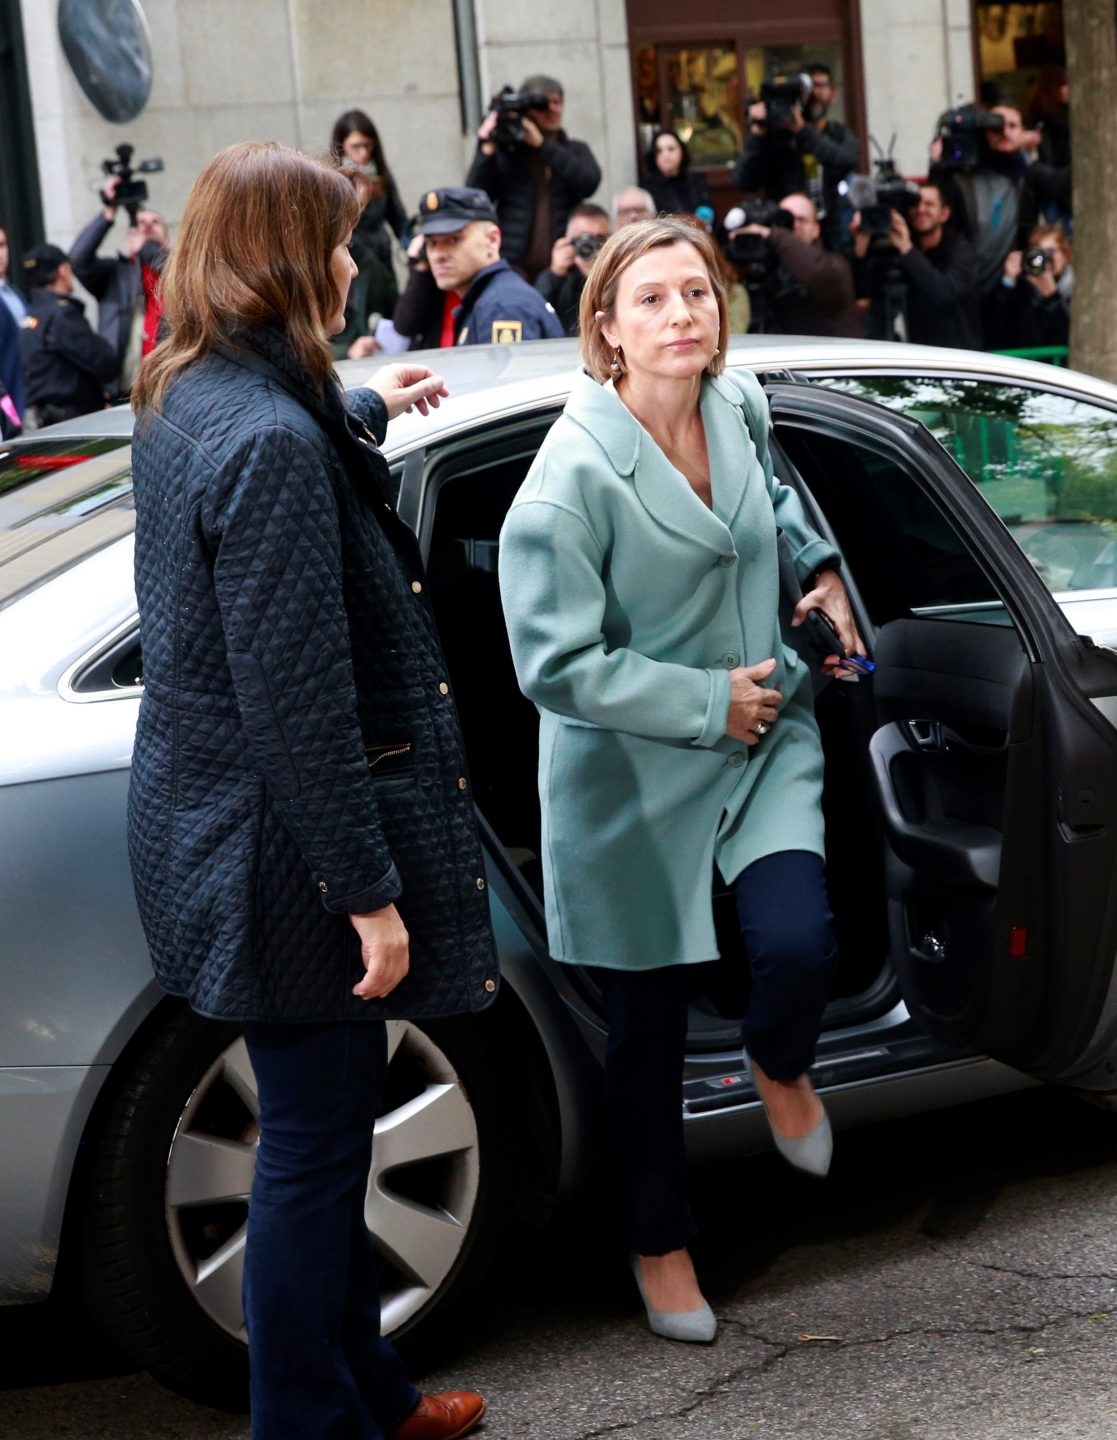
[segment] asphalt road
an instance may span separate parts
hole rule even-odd
[[[458,1347],[419,1379],[426,1389],[476,1386],[490,1399],[482,1440],[587,1440],[600,1436],[660,1440],[1111,1440],[1117,1432],[1117,1118],[1039,1090],[839,1137],[831,1179],[815,1184],[788,1171],[775,1156],[708,1169],[695,1178],[694,1199],[704,1234],[698,1264],[722,1330],[713,1347],[684,1346],[656,1339],[647,1331],[614,1237],[583,1210],[540,1234],[510,1236],[506,1255]],[[0,1312],[0,1440],[247,1440],[248,1422],[173,1397],[99,1346],[77,1315],[45,1308],[37,1313]]]

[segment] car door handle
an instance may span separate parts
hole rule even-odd
[[[951,751],[962,751],[982,755],[992,755],[1002,753],[1007,745],[1007,735],[987,727],[976,726],[969,728],[940,721],[910,719],[903,722],[903,731],[911,747],[924,753],[935,753]]]

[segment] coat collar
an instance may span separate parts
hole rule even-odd
[[[665,527],[723,555],[734,548],[728,529],[740,508],[753,469],[748,452],[751,444],[735,387],[719,378],[703,381],[701,401],[711,472],[715,511],[707,508],[616,394],[611,382],[601,385],[583,372],[575,382],[565,414],[598,443],[618,477],[631,477],[638,497],[650,515]]]

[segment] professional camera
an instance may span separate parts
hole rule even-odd
[[[941,142],[941,156],[938,164],[944,169],[965,171],[977,168],[985,152],[983,137],[986,133],[1004,131],[1004,117],[978,108],[971,104],[946,113],[940,119],[937,135]]]
[[[161,158],[151,158],[143,160],[133,169],[131,162],[135,147],[128,144],[121,144],[116,147],[115,158],[102,160],[102,172],[108,176],[118,176],[120,183],[111,199],[102,191],[101,196],[106,202],[125,209],[134,225],[139,211],[148,201],[148,189],[145,182],[134,178],[136,173],[146,174],[162,172],[165,164]]]
[[[577,257],[583,260],[590,260],[604,245],[606,237],[598,234],[580,234],[572,240],[574,252]]]
[[[761,82],[760,97],[767,107],[767,120],[770,127],[786,128],[790,125],[791,111],[794,106],[803,107],[812,93],[813,88],[810,76],[803,72],[795,74],[775,74]]]
[[[762,235],[735,233],[730,236],[725,249],[726,257],[738,270],[746,286],[764,284],[775,267],[775,258]],[[749,200],[726,216],[728,229],[735,231],[751,225],[789,229],[793,228],[793,218],[789,212],[780,208],[776,201],[765,200]]]
[[[530,110],[545,111],[549,104],[549,96],[543,92],[520,92],[506,86],[492,100],[491,109],[497,111],[498,121],[488,139],[503,149],[512,149],[525,142],[524,112]]]
[[[1043,247],[1039,246],[1033,246],[1024,250],[1022,257],[1022,272],[1027,275],[1038,276],[1051,266],[1051,252]]]
[[[906,218],[907,212],[920,201],[920,186],[900,176],[891,158],[881,157],[874,162],[875,176],[855,175],[850,182],[848,193],[851,207],[860,213],[860,230],[871,240],[886,240],[891,230],[891,212],[895,211]]]

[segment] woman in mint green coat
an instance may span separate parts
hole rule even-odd
[[[616,1151],[627,1184],[634,1268],[654,1331],[677,1339],[712,1340],[717,1324],[700,1293],[687,1247],[695,1232],[685,1197],[681,1083],[692,966],[717,957],[710,891],[715,865],[735,890],[753,978],[743,1040],[777,1145],[791,1162],[820,1175],[829,1167],[830,1127],[807,1078],[836,958],[823,877],[822,760],[808,668],[781,633],[777,533],[781,531],[805,594],[789,621],[795,627],[815,605],[827,611],[849,653],[861,649],[832,547],[809,528],[797,495],[772,477],[765,398],[752,375],[723,375],[728,323],[715,252],[706,234],[679,218],[625,226],[602,249],[584,289],[580,320],[585,367],[508,514],[500,542],[501,588],[519,683],[539,708],[543,857],[549,946],[555,959],[594,968],[609,1019],[605,1090]],[[837,654],[824,667],[842,673]]]

